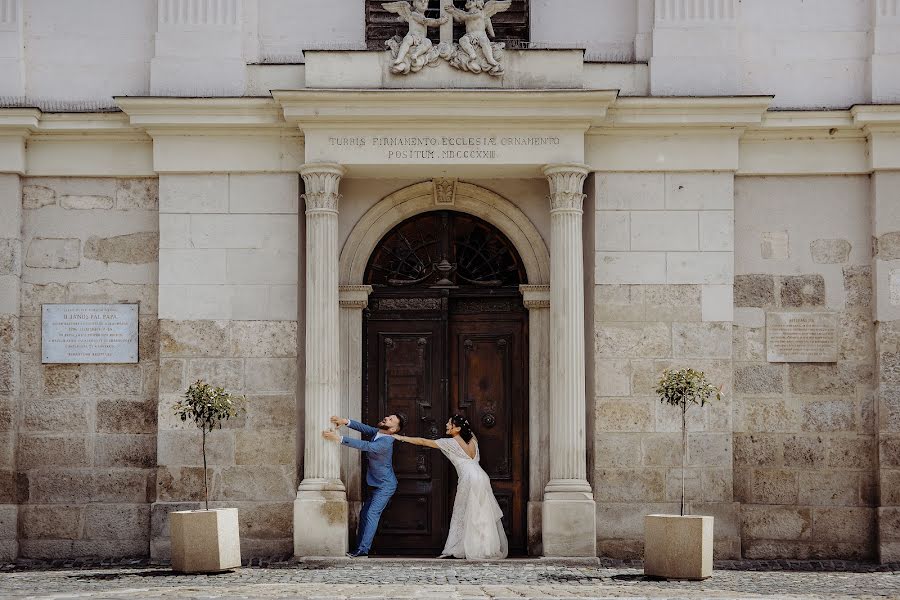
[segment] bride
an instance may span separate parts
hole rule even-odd
[[[492,492],[489,477],[479,464],[480,454],[477,441],[467,420],[459,415],[455,415],[446,423],[446,432],[449,437],[435,440],[394,434],[395,439],[416,445],[439,449],[452,463],[457,471],[458,483],[448,537],[441,558],[491,559],[504,559],[508,553],[508,544],[501,520],[502,512]]]

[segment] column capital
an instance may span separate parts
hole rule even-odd
[[[550,297],[551,289],[549,285],[520,285],[519,288],[523,296],[523,303],[526,308],[530,310],[535,309],[548,309],[550,306]]]
[[[368,298],[374,289],[369,285],[341,285],[339,288],[339,303],[342,308],[357,309],[365,309],[368,305]]]
[[[587,165],[581,164],[561,164],[544,166],[543,172],[549,181],[550,191],[551,212],[560,211],[581,211],[585,195],[583,191],[584,183],[591,170]]]
[[[346,171],[341,165],[334,163],[311,163],[300,168],[300,174],[304,181],[305,187],[305,192],[302,196],[306,203],[307,213],[314,212],[330,212],[337,213],[340,198],[339,189],[340,181]]]

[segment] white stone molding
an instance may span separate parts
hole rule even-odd
[[[341,413],[340,300],[338,285],[338,190],[343,168],[335,164],[309,164],[300,171],[306,186],[304,197],[307,203],[306,220],[306,351],[304,476],[299,488],[294,511],[294,544],[296,556],[340,556],[346,551],[348,510],[345,486],[341,479],[341,446],[322,439],[320,432],[329,426],[329,417]]]
[[[25,94],[24,34],[23,0],[0,0],[0,97],[24,98]]]
[[[340,319],[341,387],[342,409],[340,414],[356,420],[362,420],[362,343],[363,311],[368,305],[368,299],[373,287],[366,285],[339,285]],[[345,448],[341,457],[341,475],[347,489],[347,495],[350,502],[362,502],[361,465],[358,455]],[[347,431],[348,434],[358,438],[357,432]]]
[[[434,202],[436,206],[452,207],[455,202],[457,180],[452,178],[437,178],[432,181],[434,192]]]
[[[738,0],[656,0],[655,13],[655,20],[658,26],[676,26],[680,27],[686,24],[697,24],[702,25],[712,22],[721,22],[732,23],[737,20],[739,5]]]
[[[550,307],[550,285],[520,285],[520,290],[523,296],[523,303],[526,308],[531,309],[546,309]]]
[[[550,479],[545,488],[543,507],[543,549],[546,556],[596,556],[595,506],[591,487],[587,480],[586,430],[585,348],[583,225],[582,204],[584,197],[583,184],[590,170],[586,165],[548,165],[544,170],[550,186],[551,242],[551,286],[549,348],[550,438]]]
[[[235,30],[240,28],[240,20],[242,5],[242,0],[159,0],[158,15],[158,21],[160,29],[220,28],[226,30]]]
[[[391,194],[367,211],[352,230],[341,252],[340,261],[340,283],[345,284],[361,284],[369,258],[379,242],[393,227],[412,216],[435,210],[433,182],[429,181],[412,185]],[[538,284],[550,282],[550,255],[543,238],[525,214],[511,202],[490,190],[465,182],[459,182],[456,186],[454,209],[484,219],[498,228],[516,247],[524,264],[529,283]]]
[[[872,46],[872,56],[870,60],[870,76],[872,88],[872,103],[896,102],[900,96],[900,0],[875,0],[873,27],[871,34]]]

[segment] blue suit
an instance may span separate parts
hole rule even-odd
[[[381,515],[397,488],[397,480],[393,470],[392,459],[394,438],[383,433],[377,440],[373,439],[380,430],[356,421],[349,420],[348,427],[370,437],[372,441],[359,440],[345,436],[341,440],[342,444],[366,453],[368,463],[367,476],[367,484],[371,488],[369,496],[364,503],[359,517],[358,553],[368,554],[378,526]]]

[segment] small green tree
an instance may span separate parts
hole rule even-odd
[[[205,494],[205,509],[209,510],[208,504],[209,500],[206,449],[206,436],[216,428],[221,429],[224,421],[237,416],[243,409],[244,397],[231,395],[223,387],[214,387],[201,380],[191,384],[185,393],[184,399],[174,404],[174,414],[184,422],[190,420],[202,431],[202,448]]]
[[[685,513],[685,469],[687,449],[687,437],[686,414],[689,405],[705,406],[711,399],[721,400],[723,386],[717,387],[707,381],[704,372],[688,368],[677,370],[666,369],[657,386],[656,393],[660,399],[661,403],[680,407],[682,414],[682,458],[681,473],[682,479],[680,512],[682,517]]]

